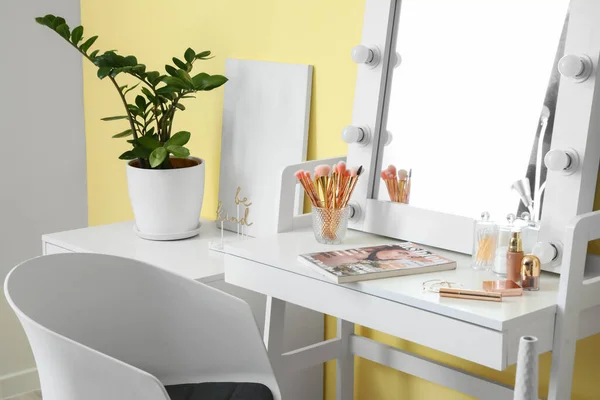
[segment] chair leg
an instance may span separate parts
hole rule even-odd
[[[352,400],[354,395],[354,356],[351,351],[350,346],[350,341],[351,337],[354,333],[354,324],[344,320],[338,319],[337,324],[337,337],[341,339],[342,343],[343,354],[336,359],[336,400]]]

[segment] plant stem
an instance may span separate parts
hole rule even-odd
[[[125,108],[133,135],[134,139],[138,140],[138,136],[137,131],[135,125],[133,121],[133,117],[130,112],[128,106],[127,101],[124,95],[116,81],[113,77],[109,76],[109,78],[114,85],[117,90]]]

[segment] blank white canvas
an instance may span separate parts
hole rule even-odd
[[[226,59],[226,75],[230,80],[225,84],[219,198],[223,203],[223,211],[237,218],[237,212],[234,198],[238,185],[242,190],[241,195],[252,202],[248,220],[254,224],[246,228],[245,233],[255,237],[276,233],[278,198],[281,172],[286,166],[306,160],[312,79],[312,66],[306,65],[231,59]],[[232,223],[225,223],[225,229],[236,231],[237,227]],[[241,205],[240,212],[242,217],[245,209]]]

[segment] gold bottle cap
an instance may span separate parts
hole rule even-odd
[[[539,258],[534,255],[525,255],[522,260],[521,265],[521,276],[530,277],[539,277],[541,272],[541,264]]]
[[[508,251],[511,252],[521,252],[523,251],[522,247],[521,232],[519,231],[513,231],[510,238]]]

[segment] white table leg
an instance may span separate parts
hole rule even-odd
[[[344,320],[338,319],[337,324],[337,337],[341,339],[342,343],[342,348],[344,352],[336,361],[336,400],[352,400],[354,395],[354,356],[351,351],[350,346],[350,340],[351,336],[354,332],[354,324]]]
[[[273,369],[277,372],[283,370],[281,365],[283,350],[284,327],[286,302],[279,299],[267,296],[266,305],[265,325],[264,334],[264,341]]]

